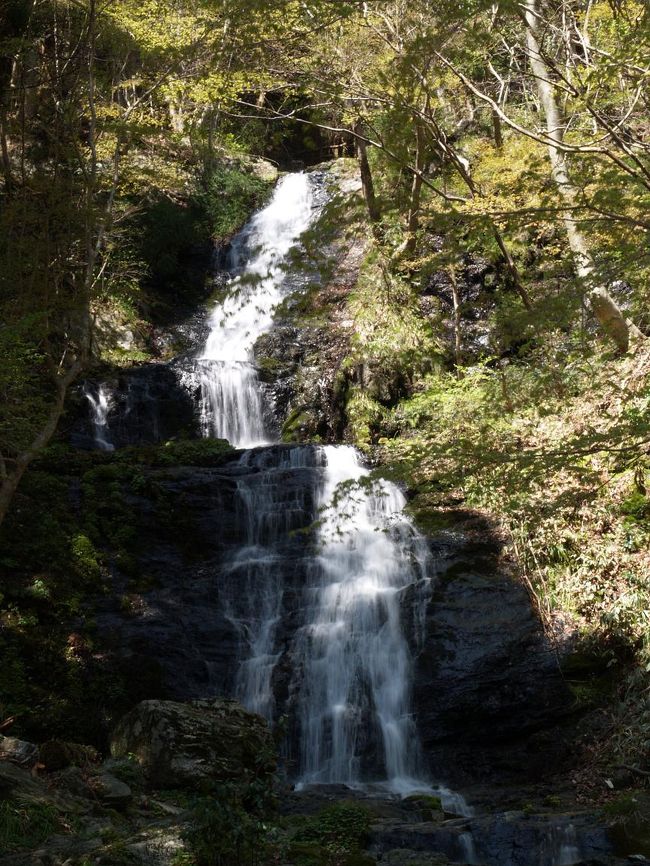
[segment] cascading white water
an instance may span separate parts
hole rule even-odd
[[[228,616],[239,632],[245,650],[236,679],[235,694],[246,707],[272,721],[274,705],[271,677],[280,655],[275,646],[276,630],[281,617],[284,586],[282,578],[283,571],[282,542],[289,537],[293,528],[301,523],[306,510],[309,491],[302,487],[287,488],[283,483],[284,473],[314,466],[313,448],[291,448],[270,465],[265,464],[265,452],[245,451],[240,462],[261,469],[255,484],[237,484],[238,517],[244,527],[246,542],[228,566],[238,590],[236,597],[225,600]]]
[[[201,384],[201,419],[205,435],[226,439],[236,447],[249,448],[268,443],[257,373],[254,366],[253,348],[256,340],[272,326],[274,312],[283,297],[286,258],[300,236],[309,226],[313,214],[311,184],[306,174],[289,174],[280,181],[268,206],[256,214],[234,241],[231,257],[234,275],[227,298],[216,307],[210,318],[211,331],[203,353],[199,360]]]
[[[558,827],[555,834],[552,836],[553,848],[552,856],[551,860],[552,866],[571,866],[580,862],[582,859],[575,826],[571,823],[563,827]]]
[[[477,855],[473,838],[471,832],[464,832],[459,837],[459,843],[460,851],[463,862],[469,866],[477,866],[480,862]]]
[[[108,424],[108,416],[113,404],[113,398],[108,386],[100,383],[95,396],[86,384],[84,387],[83,392],[90,405],[91,415],[91,420],[93,431],[93,437],[95,445],[99,450],[110,451],[114,451],[114,446],[111,442]]]
[[[404,498],[395,485],[383,480],[374,482],[360,462],[356,451],[348,446],[325,446],[326,466],[319,504],[323,510],[319,534],[321,549],[315,564],[311,585],[306,588],[308,618],[297,639],[295,668],[301,679],[298,687],[301,731],[302,781],[306,783],[356,783],[364,776],[359,757],[360,742],[369,731],[375,733],[386,778],[393,790],[412,789],[418,769],[418,738],[410,711],[411,657],[401,624],[400,591],[419,578],[413,549],[424,546],[403,514]]]
[[[237,575],[237,596],[225,600],[228,616],[239,634],[241,658],[234,691],[245,705],[272,720],[274,713],[273,674],[283,649],[277,645],[277,628],[282,615],[284,584],[283,541],[309,510],[303,494],[287,493],[278,474],[308,466],[321,472],[316,506],[324,509],[317,531],[318,547],[303,594],[304,624],[297,629],[286,652],[293,662],[289,689],[300,740],[300,774],[303,782],[358,783],[365,778],[382,776],[395,791],[418,788],[419,745],[414,722],[410,713],[411,659],[401,620],[401,590],[423,578],[427,548],[403,514],[404,499],[398,488],[386,481],[372,482],[355,449],[347,446],[307,446],[303,449],[246,451],[240,460],[260,470],[259,483],[238,486],[238,515],[245,529],[245,542],[228,567]],[[212,312],[210,336],[199,363],[201,372],[202,414],[204,435],[222,437],[243,449],[268,444],[261,393],[254,364],[253,347],[258,337],[272,327],[274,312],[285,293],[285,262],[292,247],[310,224],[313,212],[310,179],[302,173],[283,178],[267,208],[257,214],[233,244],[233,278],[227,298]]]

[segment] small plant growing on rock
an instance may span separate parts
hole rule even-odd
[[[291,849],[295,862],[303,866],[354,866],[364,862],[365,856],[362,852],[371,822],[371,814],[367,808],[354,802],[342,802],[328,807],[315,816],[309,818],[295,834],[292,840]]]
[[[190,828],[184,837],[198,866],[256,866],[265,862],[270,825],[266,820],[266,815],[272,804],[270,786],[252,783],[247,785],[226,784],[216,787],[211,795],[200,799],[193,811]]]

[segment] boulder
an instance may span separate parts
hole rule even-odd
[[[17,766],[12,762],[0,760],[0,799],[4,799],[9,796],[13,796],[16,792],[23,793],[26,791],[31,794],[37,793],[39,789],[38,783],[32,779],[31,775],[28,771]]]
[[[38,748],[35,744],[17,739],[12,737],[0,736],[0,761],[9,761],[20,766],[30,766],[36,761],[38,754]]]
[[[71,742],[67,742],[59,740],[49,740],[40,745],[39,752],[39,761],[45,770],[49,772],[61,770],[70,766],[79,766],[84,767],[99,761],[99,755],[93,747]]]
[[[112,775],[104,772],[95,777],[91,781],[91,786],[99,800],[102,804],[110,808],[121,809],[129,805],[132,799],[132,792],[129,786]]]
[[[160,787],[203,788],[208,783],[241,782],[247,779],[270,777],[275,770],[275,747],[268,727],[261,717],[247,711],[236,700],[212,699],[182,703],[170,701],[149,700],[141,702],[118,723],[111,736],[111,754],[115,758],[133,754],[151,785]]]

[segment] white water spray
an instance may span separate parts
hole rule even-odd
[[[87,386],[84,386],[83,392],[90,405],[91,415],[91,422],[93,430],[93,437],[95,445],[99,450],[108,451],[114,451],[114,446],[111,442],[108,424],[108,416],[113,406],[113,400],[111,392],[105,384],[98,385],[96,396]]]
[[[284,295],[286,258],[300,236],[309,226],[313,213],[310,181],[306,174],[290,174],[279,182],[269,205],[254,216],[248,225],[233,242],[231,258],[235,276],[230,285],[227,298],[215,308],[210,318],[211,331],[199,362],[201,370],[201,418],[204,435],[227,439],[233,446],[246,448],[269,444],[264,422],[264,411],[257,374],[254,364],[253,348],[257,339],[272,327],[274,312]]]
[[[400,591],[418,579],[413,550],[423,543],[403,514],[404,498],[396,486],[383,480],[373,481],[350,446],[328,446],[324,449],[326,464],[319,504],[323,510],[319,534],[321,548],[307,592],[307,622],[297,638],[295,670],[300,672],[299,695],[303,783],[356,783],[365,775],[359,752],[364,736],[376,740],[378,757],[390,787],[399,792],[423,785],[414,781],[419,765],[418,739],[410,709],[411,659],[401,622]]]
[[[318,547],[303,594],[304,623],[291,639],[292,679],[289,688],[297,718],[300,744],[299,772],[303,783],[319,782],[357,784],[373,776],[383,778],[393,791],[403,792],[424,787],[416,778],[421,764],[417,733],[411,711],[412,660],[401,620],[401,596],[407,586],[423,580],[427,557],[426,545],[403,514],[404,498],[393,483],[371,480],[356,451],[349,446],[307,446],[303,449],[246,451],[241,461],[260,470],[257,482],[238,486],[238,510],[246,532],[246,542],[229,566],[237,575],[238,596],[226,600],[228,615],[239,633],[241,658],[235,691],[245,705],[270,719],[274,717],[273,672],[283,652],[276,639],[284,591],[282,545],[294,526],[304,525],[304,491],[290,500],[280,473],[310,467],[321,477],[316,505],[324,510],[317,533]],[[240,449],[269,444],[264,422],[264,408],[252,353],[256,339],[272,327],[274,313],[285,292],[285,265],[289,252],[309,225],[313,214],[310,179],[301,173],[282,179],[269,206],[255,216],[233,245],[234,276],[227,298],[213,311],[209,339],[200,361],[203,429],[206,436],[224,437]]]

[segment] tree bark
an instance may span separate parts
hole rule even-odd
[[[618,350],[624,353],[628,351],[631,339],[643,339],[643,335],[633,323],[626,318],[614,299],[604,286],[596,284],[596,268],[586,240],[573,215],[578,198],[577,191],[570,179],[565,152],[558,146],[562,144],[566,125],[557,101],[551,78],[551,72],[540,49],[537,0],[524,0],[524,15],[526,27],[526,43],[530,67],[536,82],[538,95],[545,119],[548,138],[556,144],[548,147],[553,180],[566,207],[563,220],[577,276],[586,288],[586,295],[596,318],[603,330],[615,344]]]
[[[4,470],[3,476],[0,481],[0,526],[6,516],[18,486],[28,466],[37,455],[49,442],[56,430],[63,411],[67,392],[70,386],[80,373],[83,368],[83,363],[78,359],[64,375],[57,380],[56,387],[57,392],[55,401],[43,426],[30,444],[13,462],[11,470],[7,466],[7,461],[3,460]]]
[[[500,151],[503,147],[503,136],[502,129],[501,120],[497,112],[493,110],[492,113],[492,117],[493,133],[495,145]]]
[[[372,174],[368,160],[366,143],[362,134],[362,123],[360,119],[355,126],[354,131],[356,138],[357,155],[359,164],[363,193],[369,217],[372,223],[378,223],[381,218],[381,212],[376,198]]]
[[[7,118],[5,109],[3,107],[0,111],[0,148],[2,163],[2,170],[4,178],[5,191],[10,192],[14,185],[11,164],[9,154],[7,138]]]
[[[421,123],[418,118],[416,122],[416,143],[415,166],[416,170],[413,174],[407,221],[407,235],[399,253],[409,255],[415,251],[417,240],[417,232],[419,228],[419,219],[422,188],[423,184],[422,175],[424,168],[424,136]]]

